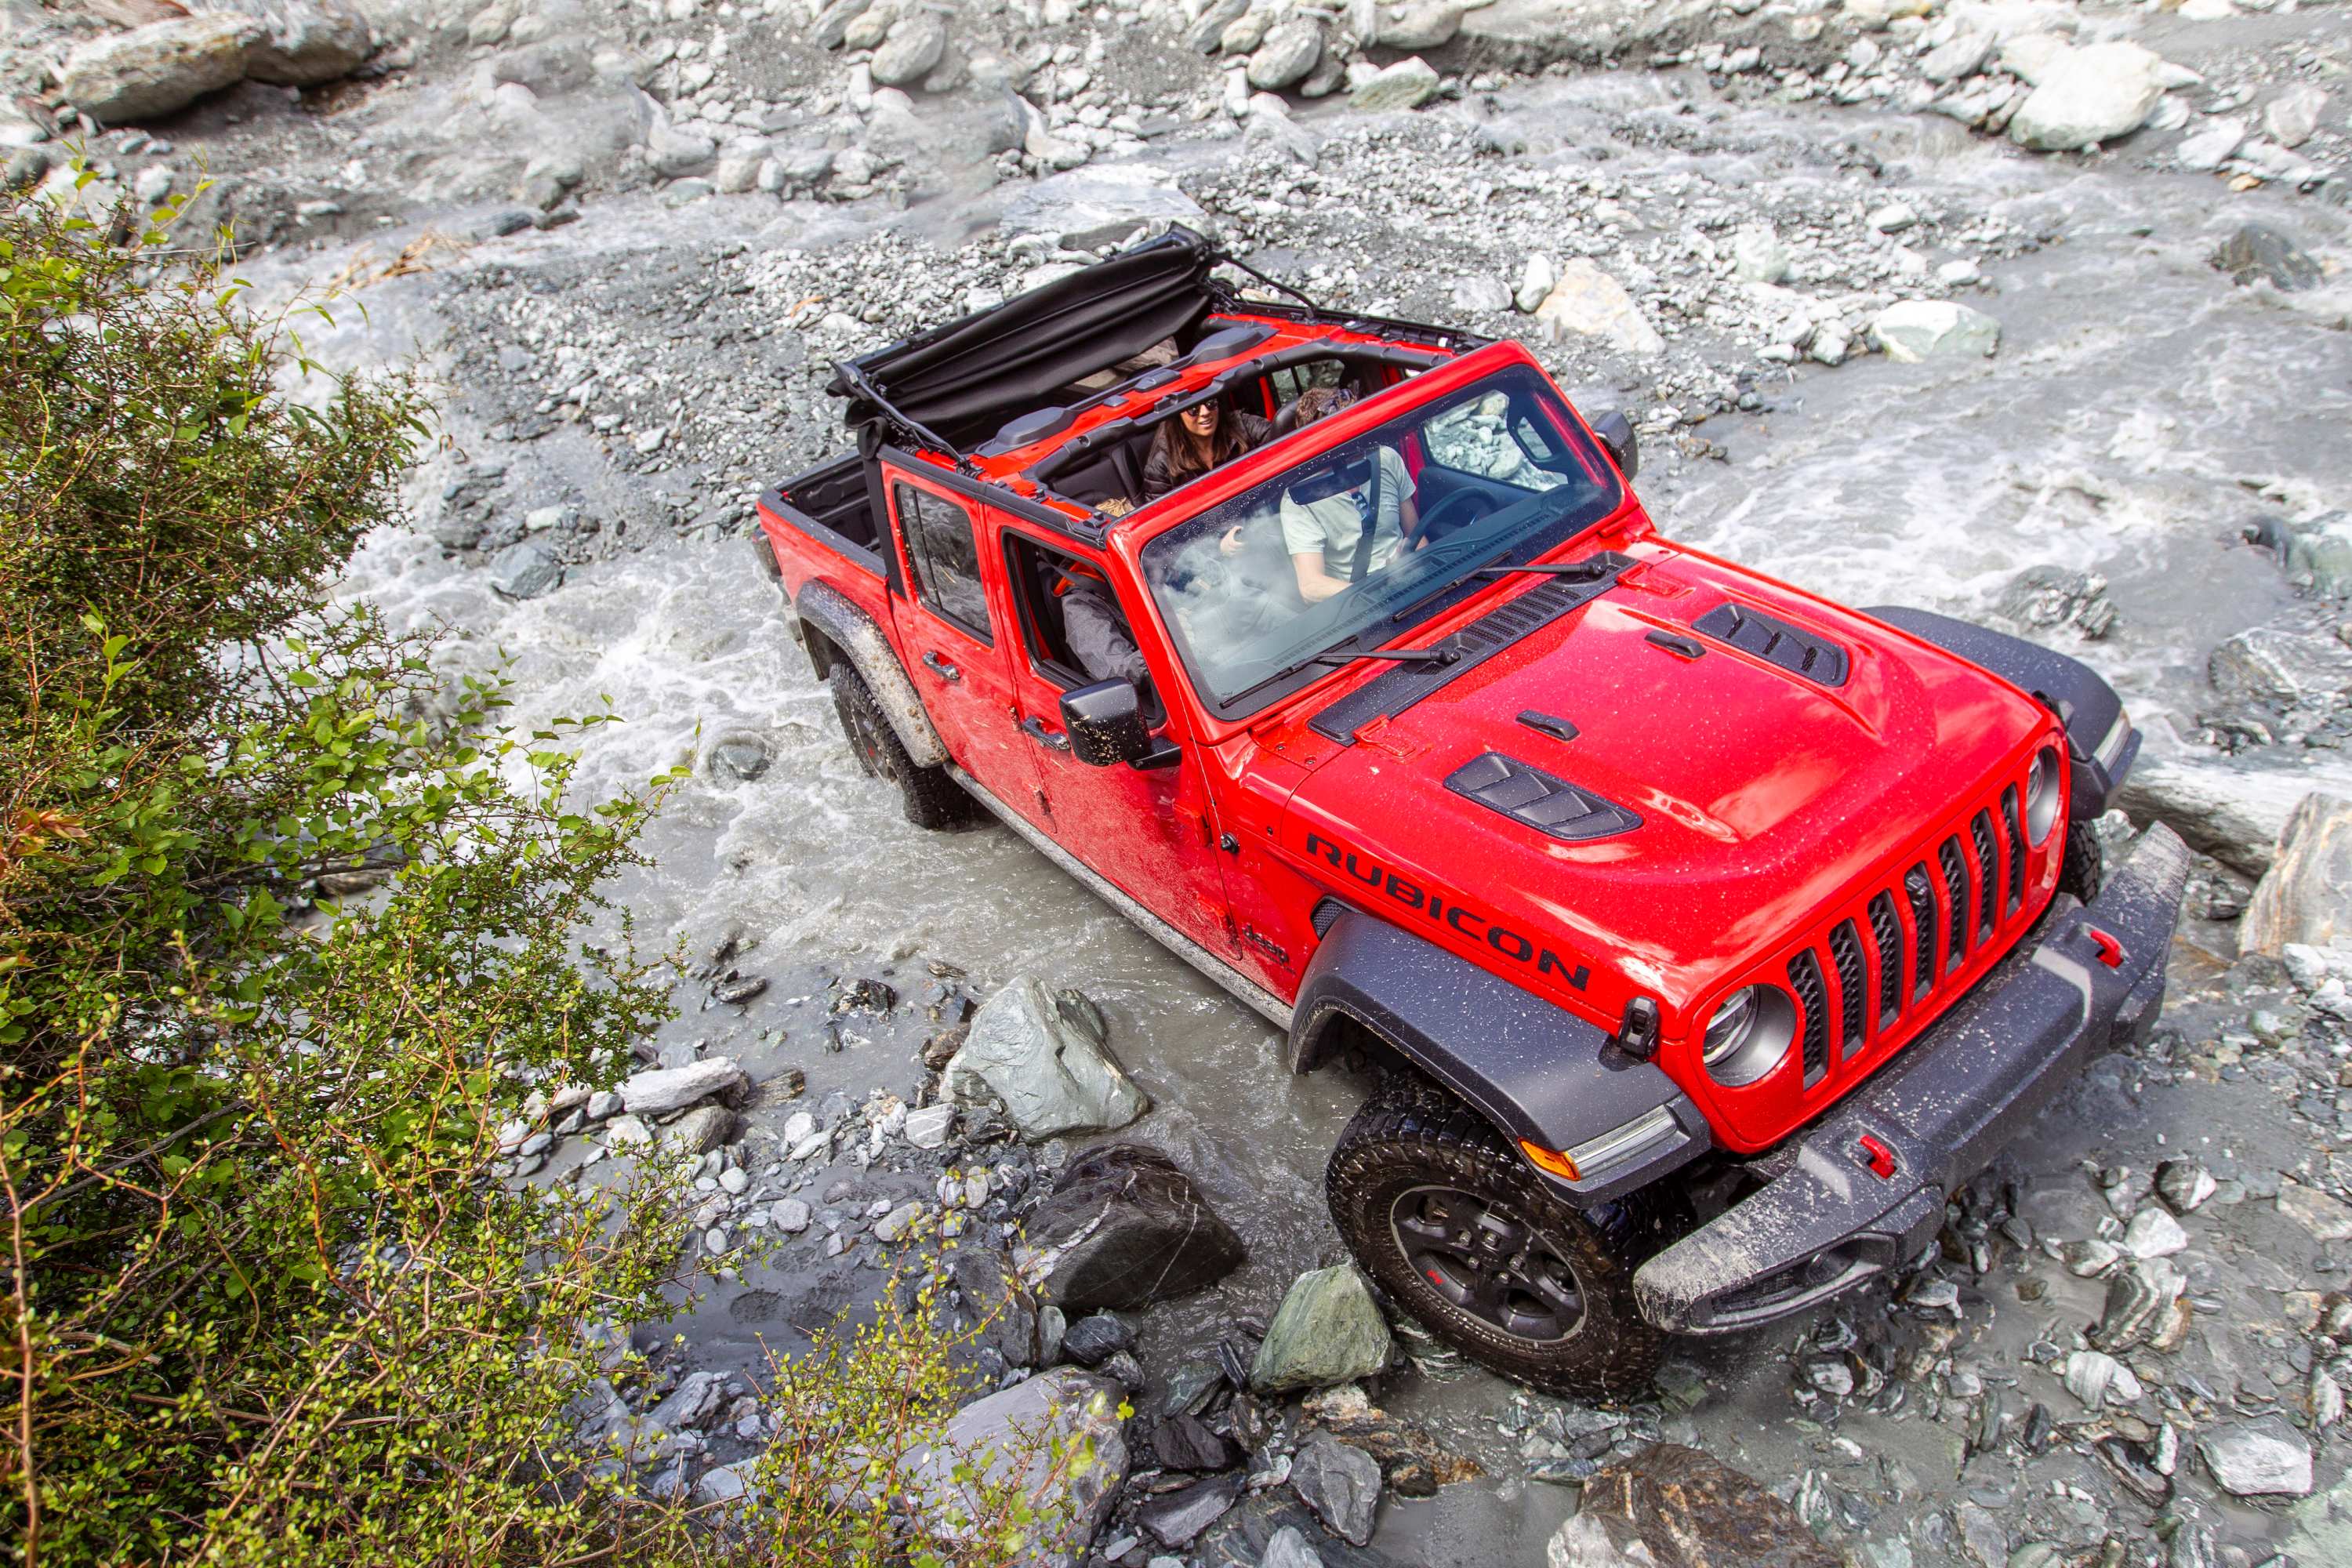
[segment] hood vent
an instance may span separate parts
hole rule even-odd
[[[1464,765],[1444,780],[1448,789],[1548,836],[1567,842],[1582,842],[1631,831],[1642,826],[1638,815],[1573,786],[1547,773],[1491,751]]]
[[[1848,675],[1848,657],[1843,647],[1763,612],[1726,602],[1698,619],[1693,628],[1701,634],[1741,649],[1790,673],[1825,687],[1843,686]]]

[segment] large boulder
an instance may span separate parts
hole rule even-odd
[[[1024,1138],[1034,1142],[1068,1133],[1112,1131],[1136,1121],[1151,1102],[1099,1041],[1066,1013],[1038,979],[1025,974],[1015,978],[978,1010],[968,1036],[943,1072],[947,1095],[964,1104],[1001,1106]]]
[[[2290,817],[2309,789],[2308,776],[2297,771],[2256,769],[2142,755],[2117,793],[2114,804],[2140,826],[2162,820],[2192,847],[2247,875],[2260,877],[2272,864],[2277,841]]]
[[[1995,353],[2000,336],[2000,323],[1990,315],[1952,300],[1915,300],[1897,302],[1881,312],[1871,323],[1871,339],[1890,359],[1899,363],[1919,363],[1931,358],[1988,357]]]
[[[2255,887],[2240,926],[2240,951],[2280,955],[2290,942],[2319,947],[2352,946],[2352,801],[2315,792],[2305,796],[2281,833],[2274,860]]]
[[[1028,1219],[1015,1258],[1021,1275],[1066,1312],[1136,1309],[1205,1288],[1238,1267],[1247,1255],[1238,1237],[1209,1206],[1192,1182],[1160,1152],[1139,1145],[1114,1144],[1087,1151],[1070,1164]]]
[[[1664,351],[1664,339],[1649,325],[1627,290],[1597,264],[1585,258],[1570,258],[1560,266],[1557,279],[1533,313],[1555,338],[1570,333],[1601,338],[1630,353],[1647,355]]]
[[[1325,1387],[1371,1375],[1386,1365],[1392,1351],[1391,1334],[1363,1278],[1351,1263],[1302,1274],[1287,1292],[1250,1368],[1250,1386],[1260,1393],[1277,1394],[1298,1389]]]
[[[168,20],[85,41],[68,54],[61,74],[65,97],[79,111],[102,123],[115,124],[173,113],[205,93],[231,86],[245,77],[248,49],[262,35],[252,19],[236,16],[204,16]]]
[[[1602,1469],[1586,1482],[1578,1519],[1565,1526],[1548,1554],[1553,1568],[1613,1568],[1595,1535],[1605,1536],[1605,1546],[1634,1562],[1654,1562],[1664,1568],[1737,1563],[1742,1568],[1840,1568],[1840,1557],[1817,1540],[1795,1510],[1748,1476],[1692,1447],[1662,1442]]]
[[[1115,1502],[1129,1465],[1119,1407],[1124,1391],[1112,1380],[1071,1368],[1056,1368],[965,1406],[948,1421],[940,1444],[920,1446],[909,1455],[899,1478],[908,1492],[950,1509],[969,1492],[957,1472],[965,1466],[987,1487],[1013,1484],[1034,1505],[1038,1531],[1023,1562],[1060,1566],[1080,1561]],[[1092,1446],[1090,1462],[1072,1463],[1072,1450],[1081,1444]]]
[[[2217,691],[2224,697],[2288,709],[2306,705],[2333,708],[2352,693],[2352,649],[2333,636],[2274,626],[2256,626],[2235,635],[2220,645],[2209,658],[2208,676]]]
[[[245,16],[261,30],[246,55],[246,75],[255,80],[279,85],[308,86],[339,79],[365,62],[374,45],[367,17],[349,0],[205,0],[192,10]]]
[[[2137,44],[2111,42],[2066,50],[2037,72],[2039,82],[2010,120],[2009,135],[2021,145],[2035,151],[2071,151],[2091,148],[2139,129],[2174,77],[2173,68],[2160,57]]]

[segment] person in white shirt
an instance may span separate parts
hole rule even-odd
[[[1308,497],[1297,488],[1284,493],[1280,504],[1280,526],[1300,595],[1311,604],[1333,596],[1370,574],[1385,569],[1418,524],[1411,477],[1399,453],[1380,446],[1361,467],[1361,476],[1353,485]],[[1350,391],[1318,387],[1300,395],[1296,425],[1303,426],[1349,405],[1356,399]]]

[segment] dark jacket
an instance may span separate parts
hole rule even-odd
[[[1146,667],[1126,619],[1107,583],[1094,575],[1074,572],[1065,577],[1061,595],[1065,630],[1071,650],[1088,677],[1095,680],[1126,679],[1141,688],[1148,679]]]
[[[1199,474],[1179,475],[1174,468],[1168,441],[1155,439],[1147,456],[1142,480],[1145,501],[1155,500]],[[1266,419],[1244,412],[1228,411],[1224,416],[1240,438],[1231,456],[1237,456],[1265,443],[1273,434],[1273,426]],[[1168,427],[1175,427],[1174,420]]]

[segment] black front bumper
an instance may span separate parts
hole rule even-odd
[[[1643,1265],[1633,1281],[1643,1317],[1666,1331],[1691,1333],[1727,1333],[1783,1319],[1892,1269],[1916,1255],[1942,1226],[1948,1194],[1982,1168],[2094,1055],[2146,1038],[2162,1001],[2168,955],[2188,870],[2188,849],[2160,824],[2144,835],[2094,902],[2049,918],[2023,948],[1874,1079],[1811,1131],[1784,1173]]]

